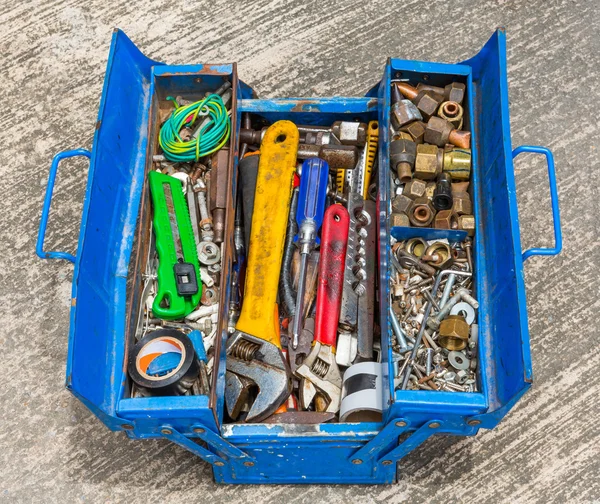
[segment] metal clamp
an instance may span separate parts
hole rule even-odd
[[[36,246],[36,254],[42,259],[64,259],[74,263],[76,259],[72,254],[60,251],[53,251],[45,252],[43,248],[53,192],[58,166],[63,159],[80,156],[84,156],[91,160],[91,152],[85,149],[75,149],[77,150],[64,151],[57,154],[53,159],[50,170],[40,221]]]
[[[523,145],[514,149],[512,154],[513,160],[521,153],[533,153],[545,155],[547,163],[551,202],[553,217],[553,221],[555,245],[553,248],[544,247],[540,248],[532,248],[525,251],[522,255],[523,262],[532,256],[536,255],[547,256],[558,255],[562,249],[562,232],[561,228],[559,206],[557,186],[554,159],[552,153],[549,149],[544,147]]]

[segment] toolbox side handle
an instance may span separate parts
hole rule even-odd
[[[80,156],[91,158],[91,152],[85,149],[76,149],[74,150],[64,151],[60,152],[54,156],[50,170],[42,209],[36,246],[36,254],[42,259],[64,259],[74,263],[76,258],[70,253],[58,251],[51,251],[45,252],[43,248],[49,215],[56,175],[59,163],[64,159]]]
[[[522,258],[523,262],[533,255],[548,256],[558,255],[562,249],[562,232],[561,227],[557,186],[554,160],[552,152],[547,147],[523,145],[514,149],[512,153],[513,161],[520,153],[533,153],[545,155],[548,168],[548,174],[553,220],[555,246],[552,248],[545,247],[541,248],[531,248],[522,253]]]

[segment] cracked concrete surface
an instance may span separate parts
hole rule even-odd
[[[49,0],[2,3],[0,43],[2,70],[0,89],[0,166],[1,208],[0,304],[3,308],[0,336],[4,380],[0,392],[0,502],[225,502],[232,504],[246,502],[599,502],[600,438],[598,323],[600,267],[600,162],[599,120],[600,16],[597,2],[567,0],[428,2],[292,2],[287,0],[246,2],[201,2]],[[62,261],[39,261],[33,250],[50,159],[59,150],[91,146],[112,28],[120,26],[149,57],[171,63],[239,62],[239,75],[263,96],[361,95],[380,78],[386,57],[455,62],[475,54],[499,24],[507,28],[512,143],[548,145],[555,153],[565,245],[561,257],[531,259],[525,268],[535,383],[498,428],[471,438],[435,437],[400,462],[401,479],[395,486],[226,487],[213,484],[209,467],[191,454],[165,441],[131,441],[104,428],[64,387],[72,266]],[[552,244],[548,185],[543,160],[529,155],[515,163],[523,247]],[[86,176],[84,162],[68,162],[60,169],[46,246],[53,249],[75,251]]]

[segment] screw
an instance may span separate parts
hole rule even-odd
[[[438,422],[431,422],[428,426],[433,429],[439,428],[441,424]]]
[[[194,433],[201,434],[205,432],[205,429],[201,428],[194,428],[193,431]]]
[[[360,459],[354,459],[350,462],[355,465],[359,465],[363,463],[364,462]]]
[[[165,435],[169,435],[172,434],[172,430],[167,428],[163,428],[165,429],[161,429],[161,433]]]
[[[469,426],[476,426],[481,424],[481,421],[476,419],[472,419],[467,422]]]
[[[407,422],[403,421],[399,421],[394,424],[398,427],[403,427],[407,426]]]
[[[387,466],[392,465],[393,461],[391,460],[384,460],[383,462],[382,460],[382,465]]]

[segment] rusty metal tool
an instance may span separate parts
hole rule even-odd
[[[254,383],[258,388],[258,393],[249,411],[245,421],[261,421],[275,412],[291,393],[291,373],[286,360],[282,353],[278,330],[278,321],[275,316],[277,289],[284,245],[285,231],[291,198],[293,177],[296,167],[296,153],[299,141],[298,128],[291,121],[278,121],[268,128],[261,143],[261,155],[258,169],[245,281],[244,298],[239,318],[233,335],[228,339],[226,348],[228,373],[233,373]],[[247,388],[243,382],[235,394],[230,395],[230,401],[234,402]]]
[[[331,205],[324,214],[321,244],[321,258],[320,262],[315,325],[315,337],[312,350],[301,367],[297,368],[296,375],[301,379],[300,390],[301,407],[306,410],[314,398],[316,411],[337,412],[340,406],[342,379],[335,357],[335,350],[340,303],[342,291],[345,259],[350,218],[347,211],[342,205]]]
[[[298,345],[298,339],[301,331],[304,311],[304,296],[306,285],[306,275],[309,256],[318,240],[317,235],[323,219],[327,194],[327,188],[329,167],[326,162],[318,158],[305,160],[302,166],[302,173],[300,181],[299,197],[296,218],[298,225],[297,241],[301,258],[296,299],[295,315],[293,320],[292,337],[292,346],[295,350]]]

